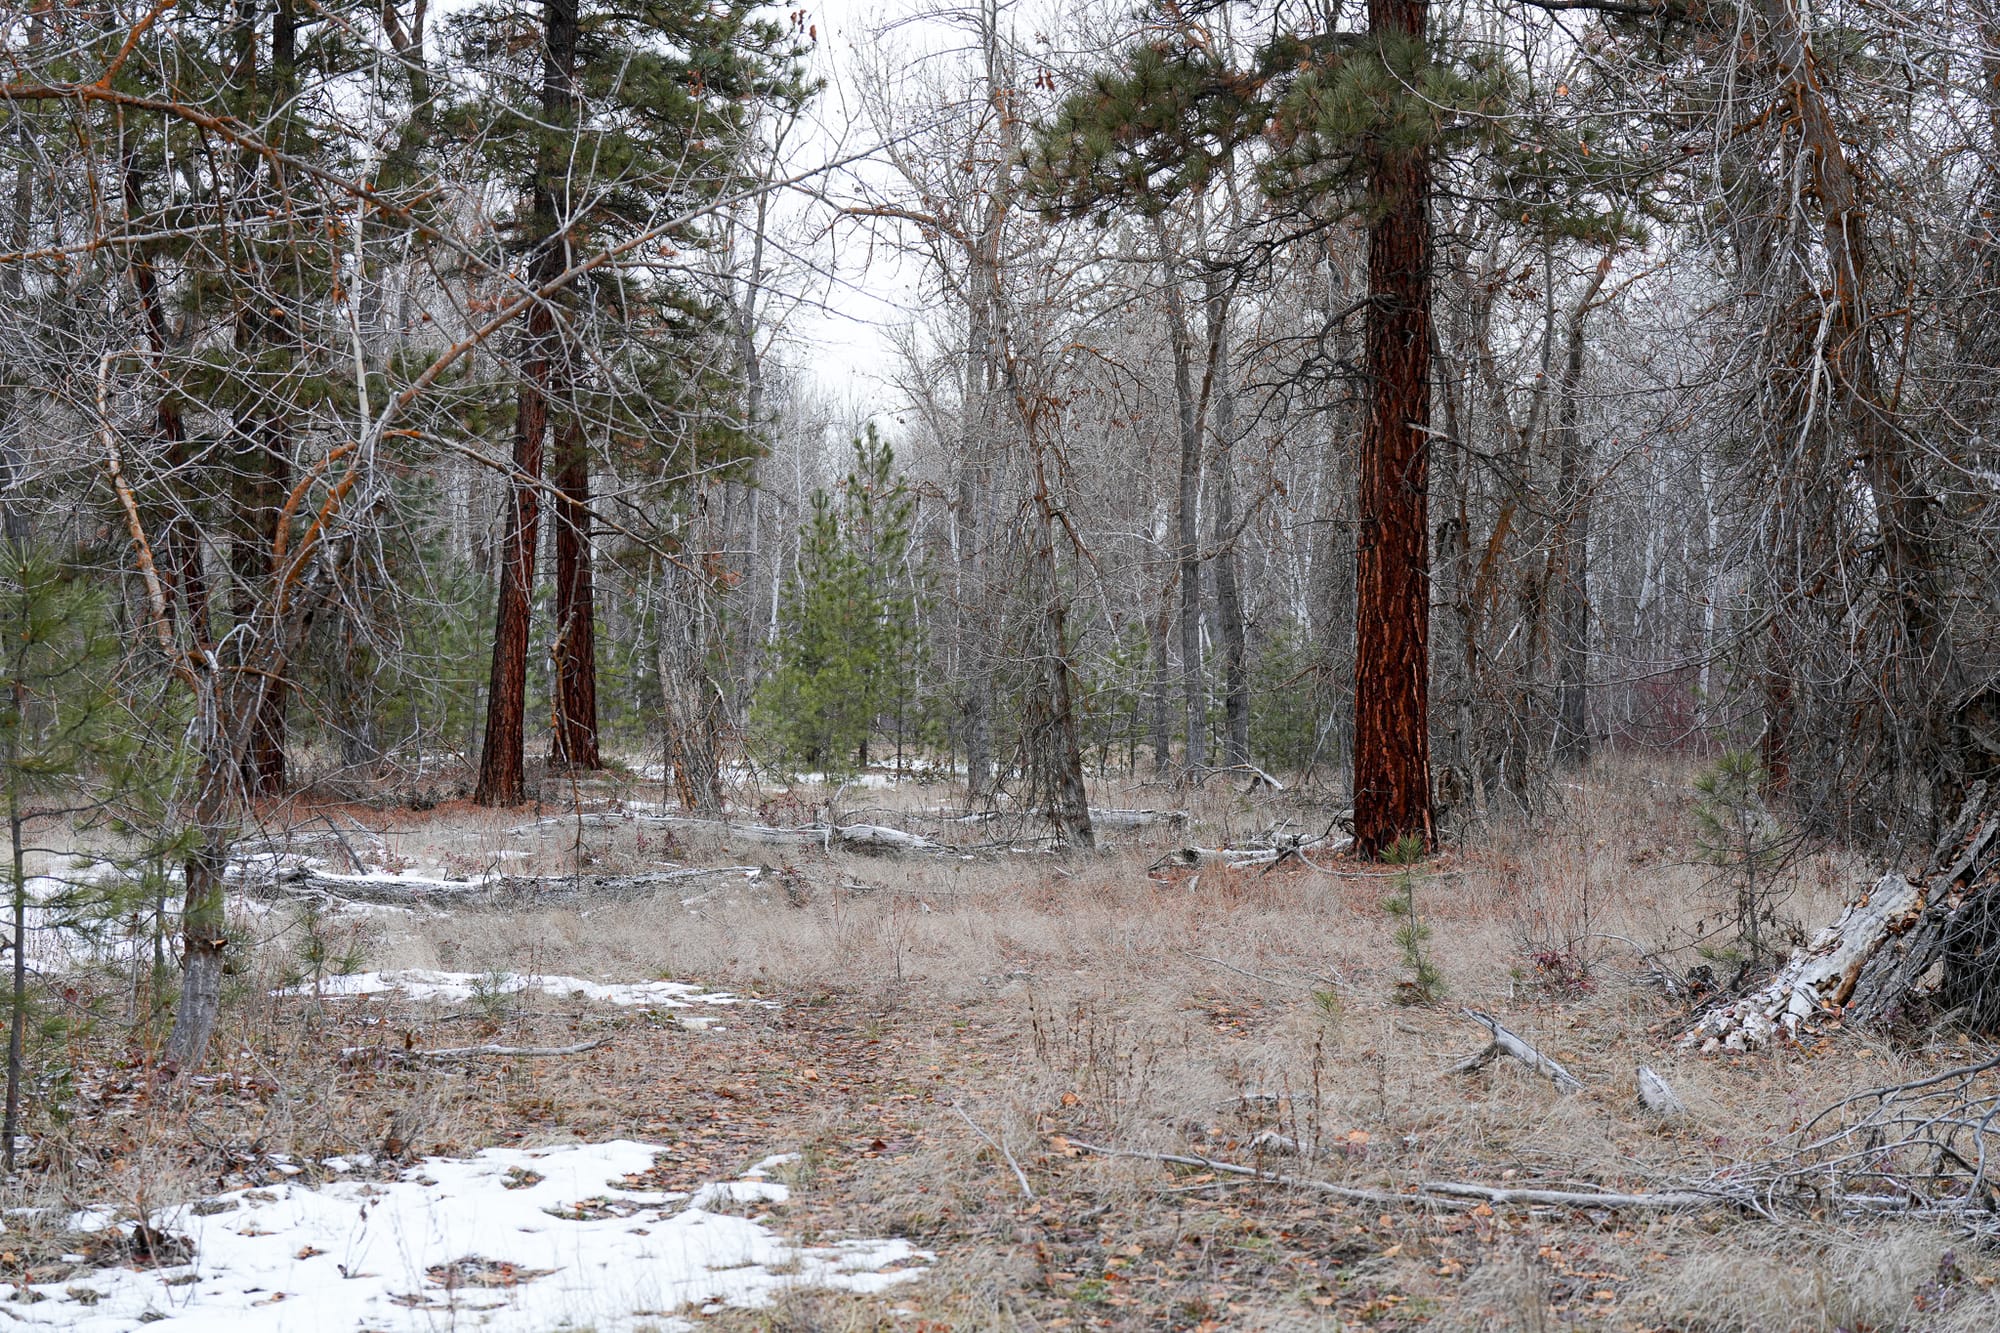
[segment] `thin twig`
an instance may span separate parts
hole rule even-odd
[[[1311,988],[1300,983],[1262,975],[1234,965],[1220,959],[1195,953],[1188,950],[1179,950],[1191,958],[1217,966],[1242,976],[1265,983],[1303,990]]]
[[[350,1061],[375,1059],[390,1062],[428,1060],[450,1060],[480,1057],[550,1057],[585,1053],[608,1045],[611,1039],[607,1036],[568,1046],[552,1047],[520,1047],[489,1044],[476,1046],[422,1050],[400,1050],[383,1047],[352,1047],[344,1049],[341,1054],[343,1060]]]
[[[1456,1208],[1475,1206],[1467,1200],[1498,1206],[1512,1205],[1630,1209],[1674,1209],[1704,1207],[1740,1207],[1742,1201],[1727,1191],[1694,1189],[1639,1193],[1602,1193],[1586,1191],[1504,1188],[1449,1181],[1423,1182],[1411,1194],[1344,1186],[1316,1179],[1272,1173],[1208,1158],[1107,1148],[1071,1139],[1064,1141],[1072,1148],[1104,1156],[1185,1165],[1241,1177],[1260,1179],[1356,1202],[1387,1205]]]
[[[1036,1196],[1023,1170],[1014,1156],[1003,1143],[997,1140],[974,1121],[957,1102],[951,1102],[951,1107],[973,1132],[1001,1155],[1013,1172],[1027,1201],[1035,1202]]]

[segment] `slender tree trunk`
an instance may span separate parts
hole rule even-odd
[[[1216,444],[1213,485],[1215,585],[1218,627],[1223,646],[1225,702],[1224,762],[1233,766],[1250,762],[1250,702],[1244,603],[1238,575],[1239,553],[1235,529],[1233,451],[1236,435],[1232,342],[1229,332],[1230,309],[1226,290],[1219,275],[1210,274],[1205,281],[1205,304],[1211,331],[1213,388],[1210,397]]]
[[[1153,770],[1156,776],[1165,776],[1171,765],[1171,733],[1169,720],[1172,685],[1169,638],[1169,626],[1173,617],[1171,586],[1161,594],[1161,610],[1148,623],[1152,667],[1150,688],[1147,693],[1150,740],[1153,757]]]
[[[537,301],[526,317],[523,360],[517,394],[508,516],[503,540],[485,735],[473,801],[481,805],[506,806],[523,803],[527,794],[524,767],[527,661],[539,528],[540,492],[553,363],[562,352],[554,312],[547,301]],[[543,285],[564,271],[568,261],[567,218],[560,187],[566,176],[559,146],[540,150],[530,206],[532,234],[537,244],[530,270],[532,282]],[[578,30],[576,0],[545,0],[543,114],[551,126],[568,126],[575,110],[574,76]]]
[[[1405,837],[1417,837],[1427,849],[1436,846],[1429,777],[1427,472],[1431,342],[1430,164],[1425,146],[1387,143],[1375,145],[1369,167],[1369,292],[1365,361],[1370,401],[1360,460],[1353,813],[1357,852],[1376,859]],[[1368,0],[1369,27],[1385,61],[1424,39],[1428,0]]]
[[[26,427],[19,410],[20,387],[11,368],[0,368],[0,537],[13,544],[27,540],[27,518],[15,493],[21,482],[21,436]],[[18,157],[12,192],[11,248],[17,253],[25,253],[30,243],[36,193],[32,168],[34,136],[25,104],[10,109]],[[25,297],[24,265],[8,264],[0,284],[0,294],[9,309],[19,310]],[[30,19],[27,37],[28,52],[39,52],[44,34],[44,10],[37,8]],[[6,1148],[11,1154],[11,1138]]]
[[[235,803],[228,771],[204,759],[193,822],[196,842],[183,861],[182,978],[174,1025],[166,1046],[166,1062],[173,1071],[191,1071],[201,1066],[219,1014],[226,950],[228,946],[224,872],[235,827],[228,814]],[[209,725],[226,725],[216,711],[212,674],[196,705]]]
[[[974,464],[969,457],[962,460],[956,502],[960,545],[957,613],[958,639],[956,648],[962,671],[961,713],[966,753],[968,801],[977,803],[991,798],[995,786],[992,741],[992,693],[991,646],[980,639],[989,609],[983,562],[977,550],[982,528],[978,518],[979,490],[973,475]]]
[[[1559,761],[1576,767],[1588,762],[1591,747],[1587,714],[1590,603],[1588,589],[1588,547],[1591,517],[1590,475],[1594,452],[1581,426],[1579,395],[1585,356],[1584,321],[1610,271],[1614,256],[1607,250],[1568,321],[1566,353],[1560,388],[1556,506],[1559,528],[1551,549],[1556,562],[1557,635],[1557,728],[1556,755]]]
[[[191,498],[182,492],[165,518],[160,531],[169,616],[182,607],[195,642],[206,647],[212,643],[207,590]],[[170,334],[151,253],[141,245],[133,248],[129,269],[145,325],[150,359],[156,376],[163,376]],[[155,400],[155,429],[169,473],[177,474],[186,466],[185,428],[175,395],[162,387]],[[142,183],[134,157],[128,153],[123,166],[123,193],[129,226],[144,212]]]
[[[278,531],[291,481],[289,406],[252,381],[253,390],[237,408],[233,424],[231,561],[233,642],[239,665],[270,649],[257,639],[276,627],[258,624],[258,611],[271,592]],[[267,356],[297,355],[297,339],[281,264],[268,263],[246,227],[233,257],[243,285],[236,290],[234,347],[246,364]],[[289,0],[281,0],[274,10],[268,89],[262,86],[256,2],[240,0],[235,21],[234,89],[256,116],[277,115],[277,141],[285,145],[288,129],[287,94],[295,78],[296,20]],[[281,674],[245,673],[229,693],[252,693],[249,742],[240,760],[243,789],[248,798],[277,796],[286,789],[287,683]],[[267,164],[247,151],[240,158],[245,179],[253,182],[238,203],[245,212],[261,212],[276,199],[275,182],[256,183]]]
[[[1192,771],[1207,766],[1207,705],[1201,641],[1202,582],[1199,518],[1202,455],[1201,408],[1193,376],[1193,347],[1173,244],[1162,218],[1154,219],[1171,352],[1179,449],[1175,555],[1179,584],[1179,630],[1184,746],[1183,763]]]
[[[994,331],[994,277],[988,265],[988,253],[998,248],[998,210],[971,258],[968,361],[966,371],[964,437],[955,502],[958,521],[958,649],[963,677],[962,712],[966,743],[968,800],[977,803],[991,798],[995,786],[992,739],[993,646],[988,640],[992,615],[992,592],[987,581],[986,529],[978,512],[991,476],[986,460],[993,447],[999,370]]]
[[[1085,784],[1075,705],[1074,669],[1067,639],[1065,595],[1060,581],[1055,552],[1057,522],[1041,445],[1034,439],[1035,423],[1030,415],[1025,421],[1032,456],[1035,527],[1030,552],[1030,585],[1042,604],[1036,610],[1039,622],[1030,632],[1040,641],[1035,663],[1041,680],[1029,708],[1025,749],[1031,769],[1030,784],[1042,801],[1059,838],[1071,849],[1088,850],[1095,846]]]
[[[684,809],[711,816],[723,810],[718,717],[723,701],[706,663],[707,579],[677,563],[669,565],[660,584],[661,593],[655,616],[659,634],[658,671],[662,693],[664,752],[667,781]],[[683,549],[683,561],[694,555]]]
[[[8,814],[11,839],[12,971],[12,1002],[10,1018],[4,1116],[4,1125],[0,1125],[0,1168],[11,1174],[16,1163],[16,1143],[20,1128],[20,1095],[24,1069],[24,1039],[27,998],[26,936],[28,895],[24,861],[24,826],[18,791],[10,784],[8,795]],[[13,705],[17,711],[24,707],[24,690],[19,680],[15,681]],[[10,770],[15,768],[15,756],[10,756]]]
[[[557,702],[553,757],[554,763],[575,769],[594,770],[602,767],[599,745],[596,681],[593,557],[590,529],[589,459],[581,417],[573,406],[565,415],[558,445],[555,552],[556,564],[556,620],[555,653]]]

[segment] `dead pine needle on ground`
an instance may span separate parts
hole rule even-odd
[[[8,1235],[0,1277],[42,1284],[111,1260],[51,1220],[86,1205],[131,1218],[344,1155],[383,1171],[485,1148],[633,1139],[659,1147],[652,1187],[689,1191],[782,1152],[789,1196],[768,1223],[801,1244],[900,1236],[935,1256],[920,1277],[868,1294],[789,1289],[770,1307],[685,1312],[718,1329],[1306,1328],[1981,1329],[2000,1325],[2000,1257],[1938,1217],[1815,1215],[1811,1208],[1551,1206],[1474,1196],[1411,1198],[1427,1182],[1629,1195],[1711,1180],[1767,1158],[1812,1112],[1846,1095],[1979,1060],[1986,1049],[1950,1034],[1899,1045],[1836,1030],[1811,1044],[1705,1057],[1675,1045],[1691,1009],[1662,979],[1702,966],[1703,878],[1682,770],[1628,760],[1604,762],[1541,828],[1486,827],[1422,868],[1423,955],[1448,998],[1413,1004],[1384,869],[1312,852],[1271,865],[1161,856],[1175,841],[1246,846],[1275,813],[1217,785],[1194,801],[1189,823],[1131,829],[1102,854],[867,855],[830,846],[751,847],[725,828],[664,828],[627,817],[523,819],[454,807],[374,819],[360,856],[415,874],[644,874],[667,864],[749,868],[644,893],[309,913],[278,887],[238,903],[260,944],[237,967],[211,1072],[170,1085],[150,1076],[147,1051],[80,1017],[130,1002],[130,969],[80,967],[66,984],[62,1060],[31,1111],[29,1165],[10,1184]],[[1878,868],[1820,852],[1791,868],[1797,918],[1824,921]],[[743,997],[732,1005],[609,1004],[554,984],[569,977],[628,983],[679,982]],[[450,997],[341,993],[360,969],[474,977]],[[1582,1083],[1575,1090],[1518,1057],[1468,1061],[1496,1037],[1462,1010],[1488,1017]],[[1633,1077],[1653,1068],[1682,1104],[1666,1117],[1639,1104]],[[925,795],[875,791],[882,826],[914,825]]]

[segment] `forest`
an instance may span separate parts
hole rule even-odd
[[[7,814],[0,1314],[58,1328],[436,1329],[1333,1328],[1983,1329],[1998,1322],[2000,1101],[2000,492],[2000,59],[2000,0],[919,0],[827,11],[708,0],[0,0],[0,792]]]

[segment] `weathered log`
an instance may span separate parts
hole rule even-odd
[[[1796,1037],[1805,1022],[1819,1012],[1839,1009],[1851,1025],[1879,1024],[1923,1011],[1951,1015],[1966,1026],[1985,1031],[2000,1030],[2000,813],[1988,808],[1986,782],[1974,782],[1962,809],[1932,852],[1927,873],[1914,883],[1895,872],[1884,876],[1766,983],[1748,996],[1704,1014],[1684,1035],[1681,1043],[1708,1051],[1756,1046],[1777,1036]]]
[[[1660,1075],[1650,1067],[1641,1065],[1636,1070],[1637,1097],[1641,1106],[1656,1115],[1669,1119],[1681,1118],[1687,1114],[1687,1107]]]
[[[1492,1039],[1488,1046],[1454,1066],[1454,1072],[1464,1073],[1476,1070],[1503,1054],[1518,1060],[1549,1079],[1564,1093],[1581,1090],[1585,1085],[1561,1065],[1515,1034],[1492,1016],[1469,1008],[1463,1008],[1462,1013],[1488,1029]]]
[[[1299,857],[1307,850],[1323,849],[1335,853],[1346,850],[1353,840],[1343,835],[1329,839],[1320,838],[1286,839],[1271,847],[1214,848],[1189,846],[1172,849],[1154,861],[1148,869],[1179,868],[1196,868],[1217,865],[1238,869],[1275,865]]]
[[[738,866],[691,868],[634,875],[562,875],[540,876],[502,875],[473,880],[450,880],[341,875],[307,871],[282,872],[263,882],[246,884],[245,888],[294,896],[322,895],[337,901],[399,906],[456,905],[471,903],[553,901],[587,897],[634,898],[714,875],[739,875],[751,881],[763,874],[763,866]]]
[[[1092,807],[1089,814],[1094,827],[1105,829],[1123,831],[1150,827],[1161,824],[1177,827],[1187,823],[1188,813],[1183,810],[1164,811],[1145,809],[1129,809]]]
[[[1644,1193],[1623,1193],[1484,1186],[1467,1182],[1426,1181],[1407,1192],[1344,1186],[1318,1179],[1275,1173],[1211,1158],[1103,1147],[1072,1139],[1060,1139],[1057,1146],[1103,1156],[1187,1166],[1241,1178],[1260,1180],[1353,1202],[1406,1207],[1461,1208],[1486,1205],[1594,1208],[1609,1210],[1668,1210],[1745,1207],[1751,1198],[1725,1189],[1683,1189]]]
[[[1724,1049],[1740,1050],[1765,1043],[1777,1034],[1795,1038],[1802,1023],[1826,1007],[1847,1004],[1866,966],[1892,935],[1906,931],[1923,908],[1923,891],[1898,874],[1891,873],[1852,903],[1804,949],[1796,952],[1771,980],[1735,1002],[1709,1010],[1682,1036],[1680,1045],[1710,1051]]]
[[[931,839],[886,826],[862,823],[854,823],[830,829],[833,840],[847,847],[876,852],[938,852],[948,850]]]

